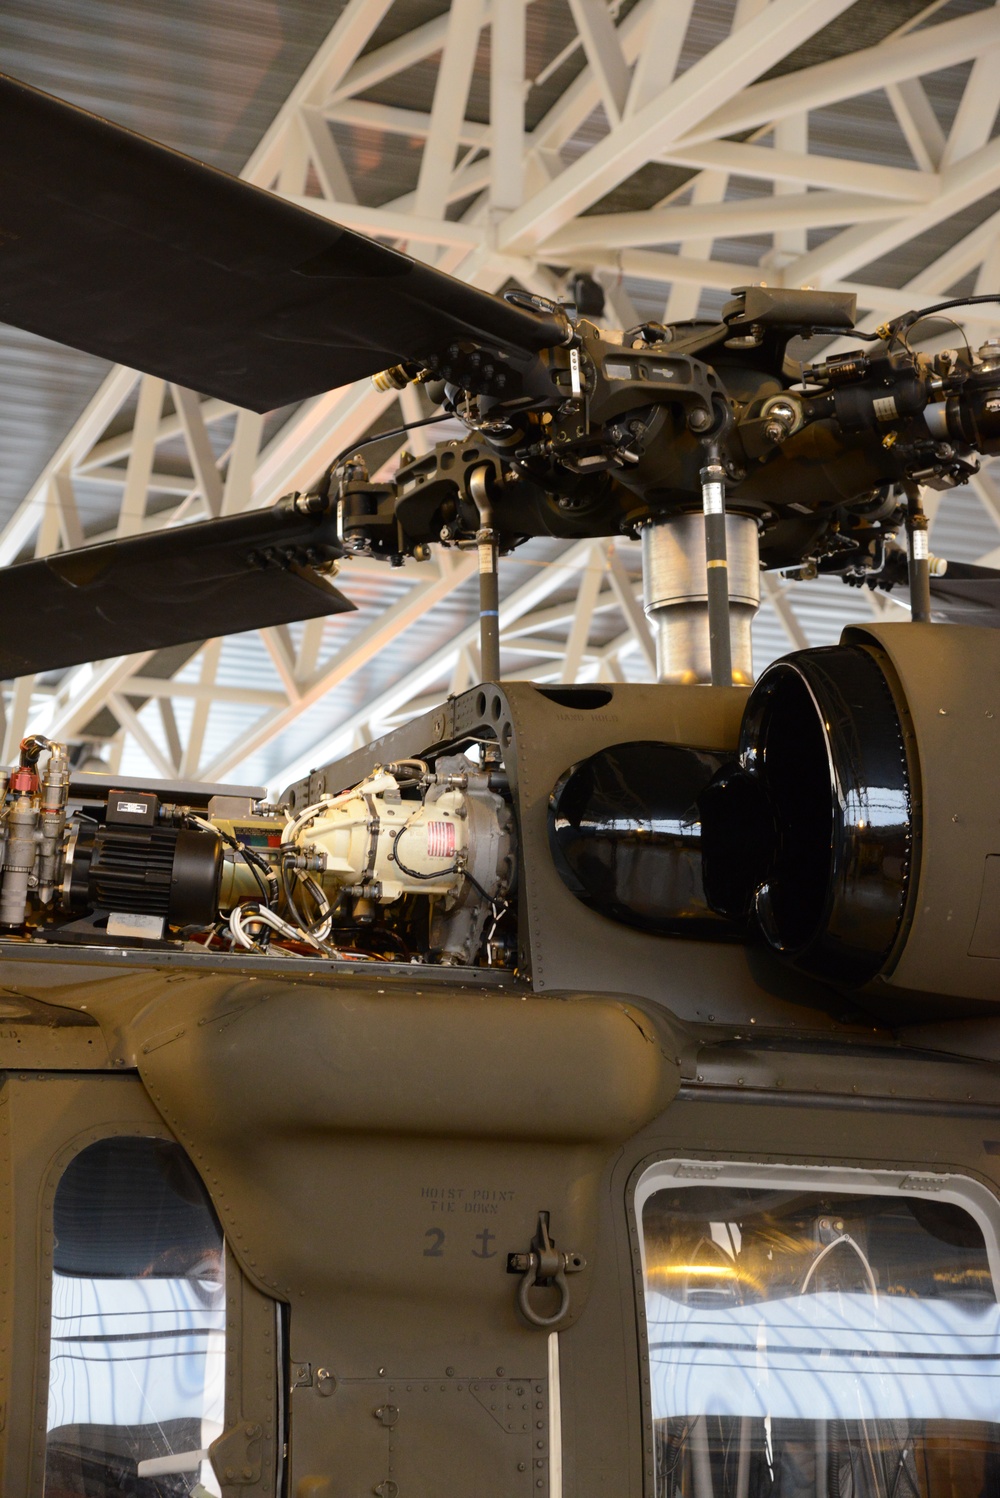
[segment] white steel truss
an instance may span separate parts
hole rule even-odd
[[[624,14],[606,0],[569,0],[575,31],[529,76],[534,21],[550,0],[455,0],[447,12],[382,44],[371,41],[395,0],[350,0],[248,163],[242,176],[332,219],[394,243],[463,279],[495,291],[511,279],[553,295],[566,265],[602,280],[612,318],[638,321],[635,303],[659,292],[658,316],[692,317],[703,300],[751,281],[855,291],[867,325],[959,287],[1000,290],[1000,216],[987,201],[1000,187],[1000,3],[957,15],[935,0],[880,43],[772,77],[763,76],[850,9],[853,0],[735,0],[728,34],[708,35],[720,9],[698,0],[641,0]],[[476,625],[457,608],[475,573],[468,554],[445,551],[393,574],[385,597],[388,568],[364,559],[344,564],[343,587],[363,582],[372,602],[338,645],[335,622],[260,631],[238,669],[225,667],[232,642],[213,640],[166,667],[150,652],[79,667],[54,684],[25,678],[11,684],[5,703],[5,763],[26,729],[102,745],[112,764],[142,763],[159,775],[237,776],[251,768],[280,784],[478,677]],[[0,536],[0,564],[115,535],[123,536],[261,505],[315,480],[336,453],[365,435],[393,400],[362,383],[305,403],[276,432],[259,416],[116,367]],[[510,560],[500,626],[505,669],[546,681],[617,680],[649,674],[654,656],[638,593],[635,548],[626,542],[586,541]],[[343,144],[359,138],[420,148],[415,178],[406,194],[373,206]],[[853,146],[809,148],[822,111],[867,108],[875,95],[891,110],[896,153]],[[766,577],[764,613],[784,649],[812,641],[807,593]],[[649,166],[685,168],[683,185],[649,208],[601,211],[602,200]],[[436,59],[437,81],[424,111],[377,102],[407,70]],[[914,241],[927,244],[926,264],[901,287],[880,286],[865,268]],[[972,487],[993,561],[1000,527],[1000,482],[986,469]],[[529,112],[534,92],[572,58],[582,66],[539,118]],[[450,620],[415,661],[401,649],[410,632],[451,607]],[[926,82],[947,69],[958,102],[945,129]],[[489,121],[475,118],[468,99],[489,43]],[[998,310],[978,305],[962,316],[977,339],[1000,331]],[[83,522],[88,491],[112,495],[97,533]],[[400,400],[405,420],[424,414],[411,391]],[[855,610],[892,608],[882,600],[854,598]],[[963,233],[934,238],[961,213]]]

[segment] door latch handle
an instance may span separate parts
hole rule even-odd
[[[565,1318],[570,1308],[570,1291],[566,1275],[582,1271],[586,1266],[586,1261],[580,1253],[558,1250],[555,1246],[549,1230],[550,1213],[540,1210],[536,1232],[528,1252],[507,1254],[507,1273],[522,1276],[517,1292],[517,1304],[524,1318],[533,1325],[540,1327],[552,1327]],[[531,1292],[535,1287],[544,1288],[555,1287],[559,1293],[559,1303],[555,1312],[547,1317],[537,1311],[531,1303]]]

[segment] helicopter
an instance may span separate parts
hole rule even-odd
[[[253,512],[14,564],[0,578],[0,668],[6,676],[350,608],[332,575],[360,554],[397,566],[443,545],[478,555],[483,682],[266,799],[262,787],[129,780],[75,770],[65,745],[30,736],[4,777],[0,859],[1,1490],[5,1495],[268,1498],[564,1498],[787,1498],[974,1498],[1000,1483],[1000,1049],[996,1026],[1000,948],[1000,574],[931,557],[921,491],[958,485],[1000,446],[1000,359],[991,345],[930,355],[913,347],[916,322],[957,304],[920,308],[862,335],[850,295],[754,286],[737,287],[719,322],[607,329],[597,311],[514,289],[499,298],[16,82],[0,78],[0,318],[260,411],[369,374],[388,390],[419,382],[464,432],[373,480],[357,443],[308,490]],[[657,643],[658,683],[554,686],[499,679],[499,559],[533,536],[640,539],[645,607]],[[762,567],[907,594],[910,620],[850,627],[837,645],[786,655],[753,683],[749,641]],[[864,344],[798,367],[788,344],[818,334]]]

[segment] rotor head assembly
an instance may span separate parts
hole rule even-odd
[[[809,577],[830,573],[855,586],[892,588],[907,580],[915,619],[972,606],[994,615],[993,576],[947,577],[948,562],[929,558],[921,489],[954,487],[976,473],[979,455],[1000,451],[1000,365],[993,344],[926,355],[914,342],[919,321],[960,301],[902,314],[872,333],[855,332],[855,297],[846,293],[755,285],[738,286],[717,321],[604,327],[604,296],[585,266],[572,270],[564,303],[515,286],[495,297],[381,244],[8,78],[0,78],[0,187],[5,207],[5,320],[254,411],[272,410],[367,375],[384,395],[418,384],[436,411],[417,424],[448,420],[461,431],[419,456],[404,454],[393,477],[371,479],[362,457],[365,444],[407,429],[360,440],[339,455],[308,492],[288,495],[271,507],[66,552],[7,568],[0,610],[0,672],[8,677],[351,609],[329,574],[357,554],[400,566],[438,546],[479,550],[484,677],[499,675],[497,560],[531,538],[643,537],[645,603],[656,638],[660,680],[747,686],[753,680],[747,632],[758,602],[757,567]],[[788,355],[795,339],[820,352],[803,365]],[[859,348],[823,355],[830,338],[858,340]]]

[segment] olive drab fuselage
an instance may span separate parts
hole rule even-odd
[[[824,1264],[839,1263],[837,1294],[892,1296],[878,1255],[896,1202],[915,1203],[911,1230],[946,1212],[979,1224],[989,1259],[1000,1188],[1000,1076],[990,957],[968,956],[1000,831],[983,771],[995,726],[978,671],[960,672],[961,629],[867,631],[900,693],[923,849],[890,969],[859,986],[824,982],[761,939],[729,927],[671,935],[601,913],[561,872],[550,844],[550,795],[572,766],[631,742],[685,746],[733,760],[748,695],[735,689],[482,687],[360,754],[381,763],[468,739],[486,719],[503,747],[518,827],[518,969],[340,961],[8,940],[0,955],[3,1313],[3,1494],[61,1494],[65,1462],[105,1493],[128,1467],[138,1494],[205,1490],[235,1495],[565,1495],[707,1493],[706,1482],[777,1483],[774,1471],[820,1473],[818,1446],[781,1413],[782,1374],[771,1373],[776,1414],[766,1448],[748,1415],[691,1411],[680,1436],[665,1409],[655,1308],[677,1306],[669,1275],[684,1273],[686,1305],[739,1320],[742,1304],[718,1299],[748,1255],[757,1199],[826,1203],[803,1276],[825,1306]],[[219,1358],[218,1409],[188,1436],[181,1418],[167,1432],[199,1444],[185,1476],[152,1470],[175,1457],[105,1449],[94,1427],[55,1419],[72,1397],[68,1344],[91,1359],[107,1328],[84,1335],[61,1306],[107,1275],[112,1242],[140,1244],[141,1195],[162,1165],[178,1237],[217,1233],[201,1264],[203,1333]],[[742,1191],[743,1255],[692,1236],[698,1201]],[[130,1286],[170,1282],[168,1242],[162,1225],[120,1272]],[[952,1218],[928,1239],[979,1286],[984,1271]],[[133,1212],[88,1226],[87,1201],[135,1182]],[[324,773],[349,785],[358,756]],[[959,743],[970,753],[962,775],[952,773]],[[948,1401],[929,1374],[926,1399]]]

